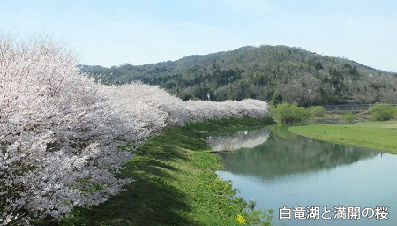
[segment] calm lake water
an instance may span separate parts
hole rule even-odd
[[[238,196],[243,198],[247,201],[253,199],[257,201],[256,209],[273,209],[273,224],[278,225],[397,225],[397,155],[381,153],[364,148],[339,145],[293,135],[285,131],[265,128],[257,131],[243,132],[223,137],[212,137],[207,140],[216,150],[234,151],[220,153],[225,168],[216,173],[224,180],[231,180],[234,188],[239,190]],[[293,207],[306,207],[310,206],[319,207],[319,220],[299,220],[294,218]],[[334,219],[334,207],[360,207],[360,220],[350,220]],[[375,210],[376,206],[388,206],[388,220],[376,220],[374,215],[371,219],[363,218],[362,212],[364,208],[369,207]],[[279,209],[285,206],[291,209],[291,220],[279,220]],[[323,217],[332,217],[331,221],[321,219],[325,205],[329,213]],[[369,215],[373,214],[369,210]]]

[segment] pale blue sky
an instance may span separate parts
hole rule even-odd
[[[80,62],[86,64],[98,64],[106,66],[118,65],[126,63],[137,64],[155,63],[170,60],[175,60],[187,55],[204,54],[234,49],[249,45],[258,46],[263,44],[299,47],[325,55],[336,56],[343,56],[378,69],[397,72],[397,0],[252,0],[153,0],[131,1],[112,0],[104,1],[64,1],[0,0],[0,27],[3,33],[13,33],[17,29],[21,36],[37,34],[43,32],[51,33],[55,39],[65,42],[80,55]]]

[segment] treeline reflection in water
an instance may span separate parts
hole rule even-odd
[[[262,128],[262,129],[251,131],[241,131],[227,136],[211,137],[207,138],[207,143],[211,146],[213,151],[218,152],[229,152],[238,150],[244,148],[253,148],[262,144],[269,138],[270,132],[268,128]]]
[[[225,170],[237,175],[259,176],[270,179],[276,176],[286,175],[316,171],[326,169],[334,168],[338,166],[348,165],[358,161],[375,157],[378,153],[364,148],[339,145],[308,138],[297,136],[291,136],[288,139],[279,137],[266,128],[257,131],[253,131],[243,135],[240,133],[225,137],[212,138],[209,143],[217,150],[221,150],[229,145],[235,147],[234,152],[221,152],[222,160]]]

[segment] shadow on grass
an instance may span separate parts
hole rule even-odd
[[[198,148],[206,147],[206,143],[199,141],[193,142],[189,138],[189,131],[185,134],[179,131],[166,130],[164,133],[154,138],[136,150],[134,158],[127,162],[120,176],[132,178],[136,181],[125,186],[126,190],[115,196],[99,206],[90,209],[80,208],[74,208],[74,217],[65,219],[60,223],[63,225],[198,225],[193,219],[188,219],[186,214],[191,208],[187,205],[186,196],[171,183],[178,179],[169,173],[178,174],[184,174],[183,170],[177,168],[173,166],[173,161],[177,160],[190,161],[186,156],[185,149],[194,150]]]
[[[174,187],[163,184],[161,180],[153,180],[140,178],[136,181],[126,186],[127,190],[112,198],[100,206],[89,209],[76,208],[77,216],[64,221],[61,225],[175,225],[194,225],[194,222],[185,218],[181,212],[189,211],[190,207],[185,204],[183,194],[179,193]]]
[[[185,212],[190,212],[190,207],[186,204],[184,195],[168,181],[173,180],[177,179],[167,172],[170,171],[182,171],[158,159],[154,159],[145,155],[137,156],[126,164],[121,176],[133,178],[136,181],[126,185],[126,190],[115,196],[99,206],[90,209],[80,208],[75,208],[74,213],[74,217],[66,219],[60,224],[65,225],[176,225],[196,225],[191,219],[187,219]]]

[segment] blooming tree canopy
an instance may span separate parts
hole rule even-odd
[[[126,161],[132,157],[131,152],[117,148],[122,145],[137,146],[157,133],[165,126],[181,125],[185,123],[228,117],[267,117],[268,113],[266,102],[254,100],[216,102],[202,101],[192,101],[184,102],[160,88],[146,85],[138,82],[119,86],[102,86],[78,69],[76,59],[73,54],[48,39],[32,39],[28,41],[19,41],[13,36],[0,36],[0,226],[12,223],[28,224],[33,219],[42,218],[48,215],[57,218],[70,212],[74,206],[88,206],[97,205],[107,200],[109,196],[116,194],[121,191],[124,184],[132,182],[132,178],[118,178],[117,173]]]

